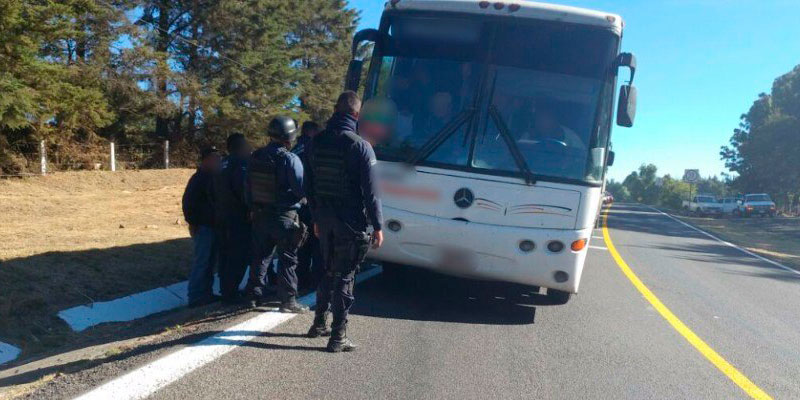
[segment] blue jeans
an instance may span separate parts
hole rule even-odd
[[[217,253],[216,244],[216,237],[214,229],[208,226],[197,226],[195,234],[192,238],[194,245],[194,255],[192,267],[189,278],[188,289],[188,298],[189,304],[205,301],[210,299],[213,294],[213,268],[216,258]]]

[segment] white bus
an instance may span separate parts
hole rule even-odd
[[[346,88],[363,90],[365,99],[385,98],[397,111],[393,134],[375,146],[382,178],[386,244],[369,256],[383,262],[386,269],[412,265],[467,278],[508,282],[544,287],[552,303],[565,304],[578,289],[589,243],[599,213],[606,169],[614,160],[609,148],[618,71],[622,66],[630,69],[630,82],[621,88],[617,110],[617,124],[631,127],[635,113],[636,90],[632,85],[636,59],[629,53],[620,53],[623,20],[615,14],[525,1],[429,0],[392,0],[386,4],[379,28],[360,31],[354,38],[353,56],[346,80]]]

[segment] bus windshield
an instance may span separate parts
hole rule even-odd
[[[541,179],[551,178],[596,183],[602,180],[611,121],[614,76],[612,66],[616,56],[618,37],[610,32],[596,28],[539,21],[521,21],[516,19],[492,20],[464,17],[435,17],[396,15],[390,18],[389,38],[374,59],[378,63],[368,97],[387,97],[396,104],[398,117],[393,136],[375,147],[380,159],[402,161],[416,158],[421,164],[493,174],[518,175],[528,172]]]

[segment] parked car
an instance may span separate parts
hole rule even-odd
[[[693,197],[691,201],[683,201],[683,209],[688,213],[703,216],[707,215],[720,216],[722,215],[722,207],[715,197],[706,195],[698,195]]]
[[[602,200],[602,204],[604,205],[608,205],[613,204],[614,200],[614,199],[613,195],[608,192],[604,192]]]
[[[746,194],[742,202],[737,209],[739,214],[745,217],[749,217],[756,215],[774,217],[777,212],[775,203],[771,199],[768,194],[761,193],[763,194]]]
[[[741,202],[738,198],[724,198],[719,201],[721,206],[723,215],[727,216],[734,215],[738,215],[738,212]]]

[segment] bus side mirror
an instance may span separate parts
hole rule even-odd
[[[612,166],[614,165],[615,157],[615,152],[613,151],[609,151],[608,155],[607,166],[611,167]]]
[[[377,43],[381,36],[380,30],[372,29],[366,29],[356,33],[353,38],[351,53],[352,59],[349,65],[345,81],[345,89],[350,90],[357,91],[359,86],[365,60],[371,55],[372,44]]]
[[[632,127],[635,119],[637,100],[637,91],[633,83],[637,67],[637,61],[635,56],[631,53],[620,53],[616,62],[617,68],[626,67],[630,69],[630,79],[627,85],[623,85],[620,92],[619,101],[617,112],[617,125],[625,127]]]
[[[617,125],[625,127],[632,127],[634,123],[636,113],[637,97],[637,90],[635,86],[631,85],[623,85],[620,90],[619,103],[617,113]]]
[[[350,61],[346,77],[345,84],[345,90],[357,91],[360,83],[363,68],[364,60],[358,60],[354,59]]]

